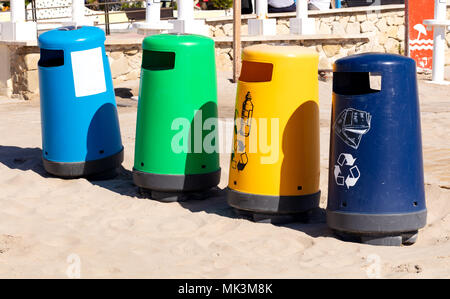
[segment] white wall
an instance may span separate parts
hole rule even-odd
[[[36,7],[39,8],[52,8],[52,9],[45,9],[37,10],[37,18],[39,19],[46,18],[63,17],[71,17],[72,13],[72,0],[36,0]],[[93,11],[85,7],[85,13],[90,15],[96,12]],[[69,7],[57,8],[53,8],[51,7],[60,7],[63,6],[67,6]],[[27,8],[31,9],[31,4],[29,4]]]

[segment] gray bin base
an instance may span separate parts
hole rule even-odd
[[[227,188],[227,200],[229,205],[234,208],[239,215],[256,222],[264,222],[278,224],[300,221],[307,221],[308,212],[313,209],[319,207],[320,197],[321,192],[306,195],[296,196],[271,196],[245,193]]]
[[[117,169],[121,166],[124,158],[123,148],[119,153],[113,155],[102,159],[90,161],[71,163],[73,162],[58,162],[50,161],[44,158],[43,159],[43,164],[46,171],[55,176],[67,179],[71,179],[83,177],[93,180],[103,180],[115,177],[118,173]]]
[[[164,174],[157,174],[144,172],[133,169],[133,181],[135,185],[141,188],[162,193],[174,193],[193,192],[207,190],[217,186],[220,181],[221,170],[220,167],[217,171],[201,174],[172,175]]]
[[[205,200],[211,198],[219,197],[223,196],[222,194],[222,190],[216,187],[210,189],[196,192],[168,192],[151,190],[143,188],[139,188],[139,193],[144,197],[161,202],[169,203],[172,202],[184,202],[194,200]]]
[[[357,242],[374,245],[393,246],[408,245],[416,243],[418,235],[418,230],[426,225],[427,210],[423,210],[418,212],[401,214],[369,214],[347,213],[333,211],[327,210],[327,224],[335,233],[339,237],[344,240]]]

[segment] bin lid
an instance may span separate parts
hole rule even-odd
[[[379,72],[392,71],[393,68],[405,68],[415,67],[415,61],[411,58],[396,54],[378,53],[363,53],[342,58],[335,61],[334,68],[334,72]],[[398,75],[402,76],[406,74],[399,73]]]
[[[214,46],[214,40],[208,37],[199,35],[189,34],[162,34],[158,35],[154,35],[146,37],[143,41],[143,49],[151,51],[170,51],[174,52],[178,49],[189,47],[209,47]]]
[[[299,46],[286,46],[274,45],[260,44],[247,47],[243,50],[242,60],[251,61],[271,61],[280,59],[305,58],[317,58],[319,55],[315,50]]]
[[[105,34],[102,30],[96,27],[88,26],[83,26],[77,28],[73,26],[68,26],[66,27],[61,27],[44,33],[39,36],[39,44],[40,48],[51,49],[58,49],[75,48],[84,47],[88,48],[93,45],[103,44],[106,39]]]

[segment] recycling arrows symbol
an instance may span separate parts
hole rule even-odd
[[[355,164],[356,159],[350,154],[345,153],[341,153],[337,161],[337,165],[334,166],[334,174],[335,180],[337,185],[342,186],[346,186],[348,190],[351,187],[355,186],[357,182],[360,177],[360,173],[358,168]],[[349,168],[349,173],[346,177],[342,175],[341,167],[345,166]]]

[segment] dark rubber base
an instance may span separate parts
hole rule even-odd
[[[327,223],[330,228],[335,230],[360,234],[367,233],[371,234],[384,233],[390,233],[415,231],[425,226],[426,224],[427,211],[423,210],[418,212],[401,214],[364,214],[339,212],[327,210]]]
[[[418,231],[406,232],[402,233],[384,234],[355,234],[338,231],[334,231],[334,234],[340,239],[344,241],[354,242],[378,246],[393,246],[410,245],[414,244],[417,240],[418,236]]]
[[[282,224],[286,224],[296,222],[301,222],[305,223],[309,221],[310,211],[302,212],[304,213],[290,214],[267,214],[251,212],[237,209],[234,209],[237,215],[247,220],[259,223]]]
[[[211,189],[198,192],[167,192],[155,191],[142,188],[139,188],[139,192],[142,196],[158,201],[167,203],[174,202],[184,202],[194,200],[203,200],[214,197],[220,196],[221,191],[223,191],[216,187]]]
[[[240,192],[227,188],[227,198],[228,204],[237,210],[239,214],[253,221],[259,222],[280,223],[285,223],[297,221],[305,218],[305,212],[309,211],[315,208],[319,207],[320,195],[320,191],[314,194],[298,196],[275,196],[259,195]]]
[[[90,181],[100,181],[109,180],[113,179],[118,176],[120,171],[119,172],[120,167],[116,167],[118,168],[113,168],[97,174],[86,176],[86,180],[87,179]]]
[[[402,214],[368,214],[346,213],[327,210],[327,225],[340,237],[345,240],[375,245],[394,246],[399,246],[403,244],[408,245],[415,243],[418,234],[418,230],[426,225],[427,210],[423,210],[418,212]]]
[[[99,180],[108,179],[117,175],[117,170],[122,164],[124,157],[123,148],[119,153],[99,160],[70,163],[49,161],[43,158],[43,164],[46,171],[55,176],[68,179],[84,177],[94,180]]]
[[[141,188],[154,191],[169,192],[191,192],[205,190],[215,187],[219,184],[220,180],[221,169],[217,170],[218,171],[202,174],[180,175],[172,175],[156,174],[138,171],[133,168],[133,180],[135,185]]]

